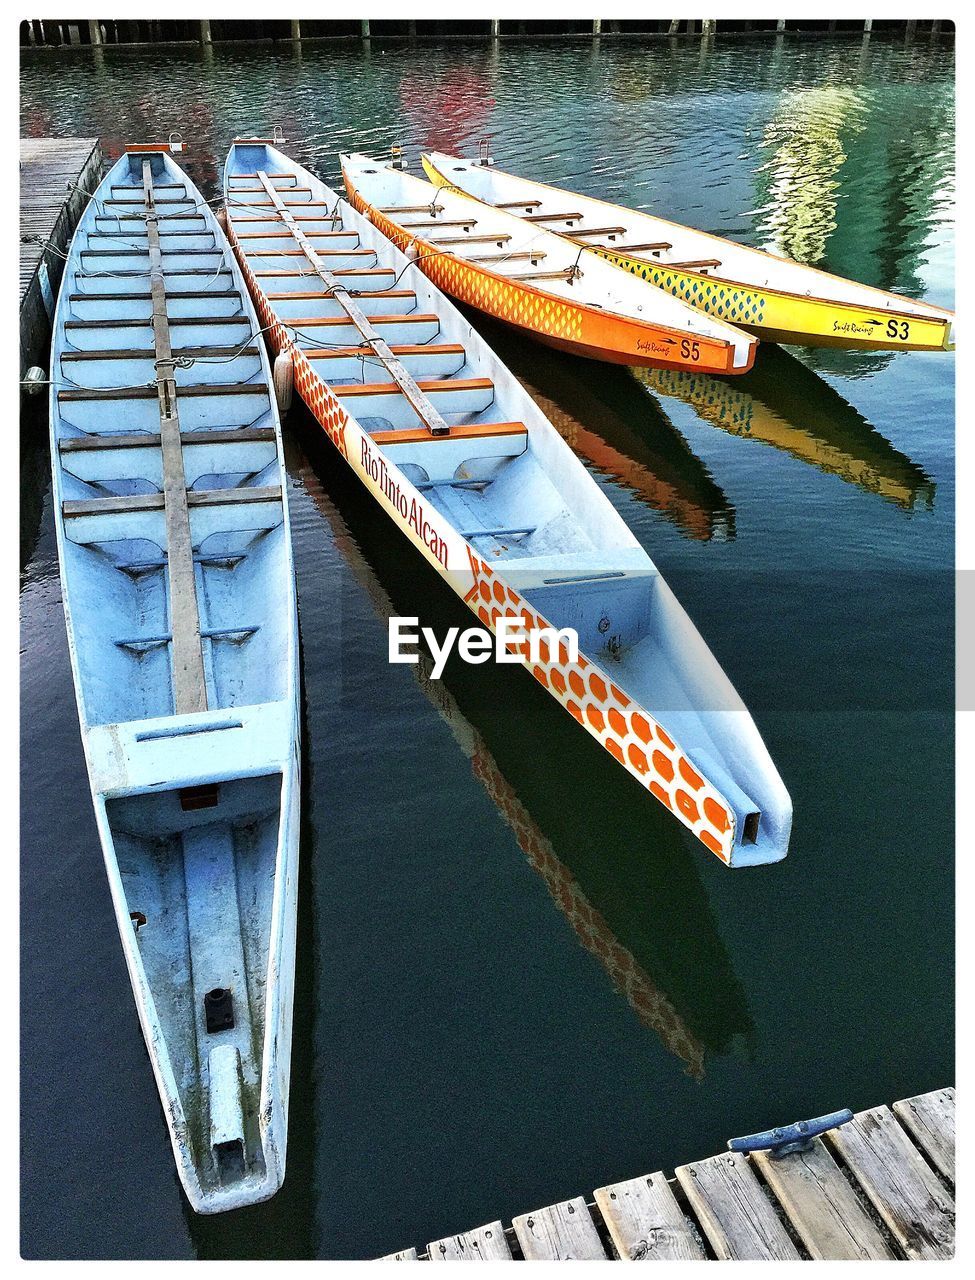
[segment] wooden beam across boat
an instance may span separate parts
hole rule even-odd
[[[309,262],[345,313],[362,335],[363,339],[406,397],[423,424],[433,435],[449,433],[449,426],[403,365],[395,356],[387,343],[352,297],[338,275],[331,272],[322,264],[318,255],[292,217],[269,180],[266,171],[260,171],[259,176],[262,185]]]
[[[147,157],[142,164],[143,189],[147,213],[146,224],[148,243],[156,383],[159,406],[163,488],[166,522],[170,612],[173,639],[171,649],[175,713],[186,714],[207,710],[207,693],[193,552],[182,450],[174,359],[172,353],[151,163]]]

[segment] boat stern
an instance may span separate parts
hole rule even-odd
[[[268,733],[259,752],[241,717],[176,717],[167,729],[157,724],[103,726],[104,737],[128,763],[115,775],[143,785],[151,774],[176,780],[173,785],[115,789],[101,796],[101,831],[118,923],[138,1009],[184,1190],[196,1213],[219,1213],[270,1198],[284,1181],[296,923],[298,819],[298,758],[285,741],[288,708],[271,704],[270,715],[255,717]],[[214,759],[230,767],[213,775]]]

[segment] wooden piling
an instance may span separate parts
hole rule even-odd
[[[210,21],[204,19],[199,21],[200,35],[200,43],[205,46],[211,45],[212,41]]]

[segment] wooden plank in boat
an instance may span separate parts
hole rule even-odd
[[[155,215],[156,201],[150,159],[142,162],[143,193],[148,213],[146,218],[152,311],[151,318],[155,359],[156,391],[158,396],[162,463],[162,494],[164,502],[169,608],[172,636],[171,656],[174,711],[178,715],[206,711],[208,703],[193,550],[182,450],[175,368],[172,356],[166,294],[158,226]]]
[[[428,243],[440,246],[446,246],[459,244],[495,243],[499,244],[509,242],[513,237],[508,233],[500,233],[495,235],[487,234],[479,234],[439,238],[428,238]]]
[[[571,237],[583,238],[597,236],[625,234],[628,228],[621,226],[606,226],[608,227],[588,228],[572,228]]]
[[[955,1179],[955,1088],[946,1088],[894,1103],[893,1110],[896,1116],[938,1171],[953,1184]]]
[[[392,313],[369,316],[374,327],[389,324],[422,324],[439,323],[439,317],[434,313]],[[289,326],[302,327],[355,327],[350,319],[345,315],[322,317],[306,317],[285,321]],[[381,296],[393,296],[387,293]]]
[[[356,277],[395,276],[395,271],[388,267],[370,267],[368,268],[357,268],[339,269],[333,273],[335,277]],[[271,269],[252,272],[256,278],[294,277],[309,274],[297,269]],[[316,260],[322,255],[316,253]],[[189,274],[184,271],[179,274]]]
[[[152,398],[157,394],[155,386],[147,386],[143,388],[122,389],[118,388],[78,388],[61,390],[58,394],[59,400],[66,401],[144,399]],[[178,393],[182,397],[189,397],[251,395],[269,395],[268,389],[265,383],[229,383],[225,384],[193,384],[181,386]]]
[[[826,1137],[830,1147],[840,1155],[905,1253],[913,1260],[946,1259],[954,1255],[955,1202],[887,1107],[878,1107],[857,1114],[851,1121],[830,1132]]]
[[[330,289],[311,291],[287,291],[281,292],[273,291],[265,293],[268,300],[285,301],[321,299],[334,299],[337,291]],[[415,290],[370,290],[367,295],[370,300],[395,298],[416,299]],[[281,323],[288,327],[303,322],[282,319]],[[345,317],[340,317],[341,322],[349,323]],[[399,319],[408,320],[410,316],[404,315]]]
[[[381,207],[380,212],[389,214],[400,213],[423,213],[432,212],[434,206],[430,204],[415,206],[399,206]]]
[[[338,275],[372,274],[353,272],[332,273],[322,263],[314,248],[297,225],[287,206],[268,180],[266,173],[262,172],[258,175],[265,190],[285,224],[291,227],[298,243],[305,252],[309,262],[324,284],[329,287],[337,304],[359,331],[408,401],[421,422],[434,434],[447,434],[449,426],[402,363],[393,354],[380,333],[372,325],[367,315],[339,281]],[[387,274],[394,275],[390,269]]]
[[[247,193],[253,191],[260,191],[260,187],[244,187],[229,185],[228,190],[234,193]],[[286,193],[295,192],[305,192],[310,193],[313,189],[308,186],[290,186],[284,189]],[[275,174],[266,176],[271,180],[286,175],[280,175]],[[252,175],[256,178],[260,175]],[[243,176],[251,176],[249,175],[240,175]]]
[[[82,293],[71,293],[68,299],[73,302],[103,303],[109,301],[143,301],[151,299],[151,291],[134,291],[125,293],[104,293],[100,294]],[[207,300],[240,298],[239,289],[212,291],[205,290],[201,291],[193,290],[181,291],[175,295],[178,301],[206,299]],[[115,321],[106,321],[107,325],[115,324]]]
[[[477,218],[470,218],[450,220],[435,219],[423,222],[407,223],[400,223],[401,229],[415,229],[472,226],[477,225]]]
[[[144,447],[158,447],[161,442],[161,433],[129,433],[121,434],[81,436],[63,439],[58,443],[61,454]],[[183,446],[210,444],[271,442],[275,440],[274,428],[237,428],[227,429],[202,430],[182,433],[181,438]]]
[[[490,378],[471,378],[469,379],[448,379],[420,380],[416,385],[425,394],[443,392],[473,390],[493,390],[494,384]],[[369,396],[383,396],[402,392],[402,388],[395,382],[387,383],[359,384],[355,383],[339,385],[333,388],[335,394],[342,398]]]
[[[567,212],[556,214],[540,214],[526,215],[523,220],[525,221],[542,223],[550,221],[575,221],[580,219],[585,215],[581,212]]]
[[[452,426],[447,435],[433,435],[420,425],[415,428],[404,428],[397,431],[370,431],[371,438],[378,444],[421,444],[431,440],[442,440],[446,442],[453,440],[485,440],[497,435],[528,435],[527,426],[521,422],[467,422],[459,426]]]
[[[381,1261],[418,1261],[418,1254],[415,1248],[408,1249],[386,1255],[379,1259]]]
[[[666,251],[673,247],[670,242],[645,242],[647,243],[629,244],[622,244],[612,247],[619,252],[631,253],[653,251]]]
[[[689,270],[694,271],[711,268],[718,268],[721,264],[721,260],[713,259],[702,259],[689,261],[661,263],[666,268],[676,270]]]
[[[513,1227],[525,1258],[529,1261],[556,1260],[606,1260],[607,1255],[583,1197],[571,1199],[513,1219]]]
[[[402,444],[435,441],[447,442],[459,439],[477,439],[511,435],[527,436],[527,427],[521,422],[465,424],[451,426],[448,434],[433,435],[424,428],[414,428],[371,432],[370,436],[378,444]]]
[[[782,1206],[811,1257],[818,1260],[882,1260],[894,1257],[873,1221],[864,1210],[856,1194],[819,1137],[815,1138],[810,1151],[796,1152],[776,1160],[768,1151],[753,1153],[751,1159]]]
[[[701,1260],[706,1256],[700,1242],[683,1213],[664,1174],[658,1173],[596,1189],[594,1198],[621,1259],[627,1261],[680,1260]]]
[[[537,262],[545,258],[548,254],[543,249],[534,251],[519,251],[504,253],[473,255],[465,255],[468,262],[496,262],[526,260]]]
[[[162,510],[164,506],[163,493],[153,493],[75,500],[67,500],[62,504],[65,518],[109,514],[118,514]],[[201,507],[222,505],[264,503],[281,500],[281,486],[269,486],[246,486],[203,491],[199,490],[187,490],[187,503],[189,507]]]
[[[676,1175],[716,1255],[723,1260],[797,1260],[800,1256],[745,1157],[734,1153],[728,1153],[678,1168]]]
[[[155,359],[155,351],[144,348],[116,348],[99,350],[95,349],[62,353],[62,363],[107,360],[124,360]],[[208,347],[182,347],[172,349],[178,357],[196,359],[205,358],[260,355],[259,348],[255,346],[239,347],[212,346]],[[210,318],[209,323],[220,323]]]
[[[428,344],[391,344],[390,349],[395,356],[412,355],[435,355],[464,354],[465,348],[461,343],[448,343],[440,344],[430,343]],[[361,346],[351,346],[342,348],[306,349],[304,353],[308,359],[342,359],[350,357],[368,357],[371,349]]]
[[[430,1243],[426,1248],[430,1262],[473,1261],[511,1261],[512,1257],[502,1223],[497,1221],[467,1232]]]

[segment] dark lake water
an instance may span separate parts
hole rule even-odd
[[[119,947],[90,804],[62,620],[44,414],[28,416],[22,438],[22,1248],[27,1257],[371,1257],[718,1151],[728,1137],[838,1108],[872,1106],[953,1082],[953,674],[954,356],[764,350],[750,376],[700,382],[584,364],[483,328],[576,449],[654,559],[751,708],[796,805],[790,857],[780,865],[731,873],[706,853],[518,668],[452,666],[439,684],[386,662],[386,615],[416,612],[424,625],[466,624],[469,615],[365,495],[300,409],[286,423],[304,667],[304,804],[298,972],[287,1184],[270,1204],[212,1221],[193,1216],[183,1202]],[[468,149],[490,134],[498,162],[947,306],[953,304],[953,49],[941,43],[763,40],[395,45],[338,45],[27,54],[22,70],[23,133],[102,136],[107,149],[183,130],[187,169],[209,198],[231,137],[282,126],[292,155],[335,183],[339,149]]]

